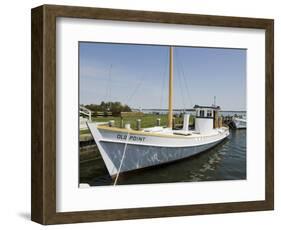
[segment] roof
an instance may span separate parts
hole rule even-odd
[[[209,109],[220,110],[221,109],[220,106],[213,105],[211,106],[204,106],[196,105],[195,104],[194,109],[200,108],[205,109]]]

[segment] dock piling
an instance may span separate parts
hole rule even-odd
[[[159,118],[157,118],[156,122],[156,126],[161,126],[161,119]]]
[[[136,122],[136,128],[137,130],[141,130],[141,119],[137,119]]]

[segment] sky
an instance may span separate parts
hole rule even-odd
[[[150,45],[117,44],[109,43],[79,42],[79,80],[80,104],[100,104],[101,101],[117,101],[128,105],[132,108],[153,109],[168,109],[169,56],[169,46]],[[240,49],[213,48],[199,47],[184,47],[174,46],[174,109],[191,108],[196,104],[201,105],[212,105],[216,95],[216,105],[220,105],[223,110],[246,110],[246,49]]]

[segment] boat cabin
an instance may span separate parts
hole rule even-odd
[[[214,128],[218,128],[218,119],[220,107],[218,106],[213,105],[211,106],[203,106],[195,105],[194,107],[196,115],[195,124],[195,131],[205,134],[211,132]]]

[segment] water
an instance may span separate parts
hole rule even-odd
[[[225,140],[214,148],[203,153],[177,162],[162,165],[122,175],[118,179],[118,185],[140,184],[161,183],[184,182],[230,180],[239,180],[246,179],[246,129],[240,130],[230,130],[230,136]],[[87,183],[91,186],[108,185],[112,185],[114,181],[112,180],[107,171],[102,159],[99,155],[98,150],[94,148],[91,150],[94,157],[87,160],[80,160],[80,183]],[[87,155],[91,155],[90,151]]]

